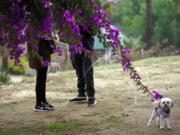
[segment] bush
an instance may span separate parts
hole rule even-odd
[[[21,59],[21,65],[23,66],[19,67],[21,66],[16,66],[14,65],[14,61],[9,61],[9,72],[10,74],[19,75],[24,74],[27,67],[27,59],[28,58],[24,57],[22,58]]]
[[[9,76],[8,76],[4,74],[0,73],[0,85],[7,84],[10,80]]]

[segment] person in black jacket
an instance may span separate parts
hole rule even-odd
[[[94,105],[96,104],[95,95],[94,81],[93,72],[93,63],[91,57],[91,56],[86,55],[85,52],[78,53],[73,55],[71,55],[72,64],[74,68],[76,71],[77,79],[77,83],[78,93],[77,97],[74,98],[70,100],[70,102],[74,102],[78,103],[83,102],[87,102],[88,106]],[[83,30],[82,26],[80,26],[80,29],[82,37],[82,42],[84,49],[88,50],[89,51],[93,52],[94,44],[94,38],[90,32],[88,31]]]
[[[36,78],[36,84],[35,88],[36,96],[36,104],[33,110],[36,111],[43,111],[54,110],[54,106],[53,106],[47,102],[46,95],[46,87],[47,73],[48,67],[44,67],[41,63],[40,59],[35,55],[33,55],[33,48],[31,44],[29,43],[27,44],[28,48],[28,54],[29,64],[30,68],[35,69],[36,69],[37,73]],[[46,40],[42,38],[40,38],[38,42],[39,50],[38,48],[38,53],[43,59],[44,60],[48,60],[50,63],[51,59],[51,55],[53,52],[53,48],[52,50],[51,45],[54,45],[54,41],[52,40]]]

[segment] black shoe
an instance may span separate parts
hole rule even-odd
[[[48,111],[48,110],[44,108],[42,104],[40,105],[36,105],[34,109],[33,110],[37,112],[39,112]]]
[[[89,106],[93,106],[97,103],[94,97],[89,97],[88,100],[87,105]]]
[[[41,103],[43,104],[43,108],[47,110],[54,110],[54,106],[48,103],[49,102],[43,102],[45,103]]]
[[[47,103],[43,103],[39,105],[36,105],[34,109],[33,110],[37,112],[41,112],[54,110],[54,107],[48,103],[46,102]]]
[[[71,101],[69,102],[80,103],[87,103],[87,99],[86,96],[82,96],[78,95],[78,96],[68,101]]]

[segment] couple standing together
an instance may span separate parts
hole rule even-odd
[[[78,96],[70,100],[70,102],[77,102],[75,103],[83,102],[87,102],[88,107],[96,104],[95,95],[94,83],[93,70],[93,64],[91,58],[92,57],[87,56],[83,51],[82,53],[78,53],[71,56],[72,64],[75,70],[76,70],[77,80]],[[54,106],[48,103],[47,99],[46,98],[46,87],[47,73],[48,67],[43,67],[41,64],[40,60],[36,57],[32,55],[32,46],[28,45],[29,66],[33,69],[36,69],[37,73],[36,78],[36,84],[35,88],[36,96],[36,104],[34,108],[34,111],[43,111],[54,110]],[[39,42],[39,50],[38,52],[41,57],[42,55],[43,60],[51,60],[51,53],[53,53],[51,48],[50,46],[55,43],[51,40],[40,39]],[[80,27],[82,38],[83,47],[88,50],[92,52],[94,47],[94,39],[90,32],[89,31],[85,31],[82,27]]]

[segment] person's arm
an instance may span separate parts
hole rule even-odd
[[[39,45],[43,45],[47,46],[48,51],[52,54],[53,53],[55,53],[53,51],[56,47],[54,41],[52,40],[46,40],[42,38],[40,38]]]
[[[51,54],[55,52],[53,51],[56,47],[55,42],[52,40],[48,40],[48,44],[47,42],[48,48]]]

